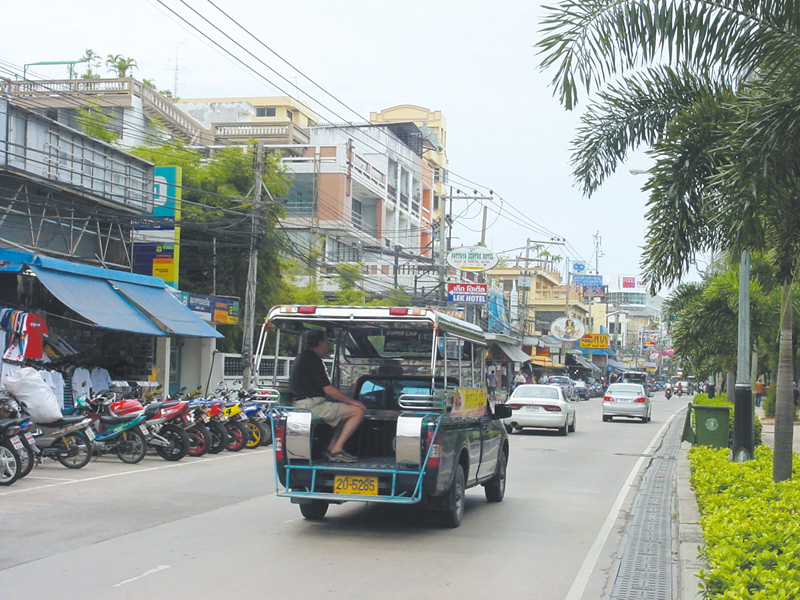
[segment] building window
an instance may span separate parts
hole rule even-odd
[[[289,121],[293,121],[293,112],[289,110],[287,110],[286,113],[286,115]]]
[[[276,116],[276,107],[256,107],[256,117],[272,117]]]

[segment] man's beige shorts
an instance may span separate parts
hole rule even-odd
[[[328,401],[322,397],[313,397],[300,400],[294,402],[294,406],[298,408],[309,410],[314,418],[318,418],[332,427],[336,427],[344,415],[347,404],[340,402]]]

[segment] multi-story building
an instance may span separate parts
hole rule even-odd
[[[370,112],[370,123],[399,123],[408,122],[416,124],[420,129],[424,139],[428,142],[423,148],[423,157],[425,161],[425,168],[430,171],[430,175],[432,179],[433,199],[432,207],[435,218],[438,218],[440,207],[447,195],[446,186],[448,179],[448,163],[446,151],[447,137],[447,122],[441,111],[433,111],[426,108],[413,105],[399,105],[376,112]]]

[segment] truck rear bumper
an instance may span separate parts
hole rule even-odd
[[[388,503],[418,503],[423,497],[423,483],[426,478],[426,470],[417,468],[410,469],[400,468],[390,458],[372,458],[345,465],[334,463],[275,465],[279,471],[277,495],[297,499],[312,499],[336,502],[354,501]],[[336,478],[357,478],[360,482],[369,481],[370,491],[365,493],[348,493],[342,490],[336,491]]]

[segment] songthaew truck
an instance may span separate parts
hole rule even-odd
[[[344,448],[359,458],[355,463],[327,462],[324,453],[333,430],[303,409],[293,407],[291,400],[273,405],[274,462],[277,495],[291,498],[306,519],[323,519],[330,505],[351,501],[403,504],[422,503],[437,513],[445,527],[458,527],[463,517],[466,489],[481,485],[489,502],[502,502],[505,491],[509,443],[502,420],[512,413],[505,404],[489,405],[485,381],[486,339],[480,327],[433,310],[421,308],[318,306],[276,306],[268,313],[258,351],[263,352],[266,336],[274,331],[275,358],[282,347],[298,348],[301,336],[311,328],[326,329],[332,352],[329,374],[332,385],[366,405],[366,417]]]

